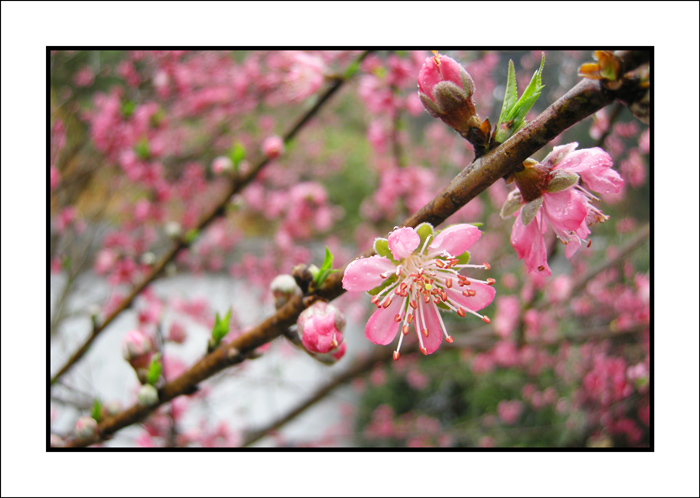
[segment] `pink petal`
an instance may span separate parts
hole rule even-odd
[[[584,195],[580,191],[570,188],[560,192],[543,194],[543,208],[546,222],[557,231],[574,231],[578,229],[583,221],[587,218],[587,201]]]
[[[518,215],[514,224],[511,236],[511,244],[516,251],[519,259],[523,259],[529,272],[537,272],[539,267],[544,267],[542,273],[548,276],[552,274],[547,262],[547,257],[546,248],[544,240],[544,227],[540,226],[540,216],[538,216],[530,223],[527,226],[523,224],[519,215]]]
[[[577,142],[567,144],[563,145],[554,147],[552,151],[545,158],[541,163],[542,165],[551,170],[554,169],[554,170],[559,169],[559,165],[571,152],[575,150],[578,145]]]
[[[479,311],[492,303],[496,293],[496,289],[492,286],[473,281],[470,285],[463,287],[453,287],[447,290],[447,294],[450,301],[465,309],[469,309],[473,311]],[[472,290],[476,292],[475,296],[465,296],[461,293],[465,290]]]
[[[444,250],[453,256],[459,256],[469,249],[474,242],[480,238],[481,234],[480,230],[475,226],[468,224],[460,224],[451,226],[440,232],[429,246],[428,254],[431,256],[439,254]]]
[[[403,227],[395,230],[389,234],[388,239],[389,247],[395,259],[398,261],[410,256],[420,243],[420,237],[414,229],[409,227]]]
[[[387,345],[393,341],[399,329],[400,323],[395,321],[395,317],[401,310],[402,300],[396,299],[386,309],[382,308],[374,312],[369,319],[366,325],[365,332],[367,339],[376,344]]]
[[[430,354],[437,350],[442,341],[443,334],[438,315],[439,311],[436,305],[431,302],[427,304],[419,299],[419,306],[416,318],[415,325],[417,332],[420,336],[427,353]],[[422,333],[423,319],[425,322],[425,327],[428,331],[428,338]],[[419,319],[421,328],[419,329]]]
[[[611,169],[613,163],[612,159],[608,153],[597,147],[595,148],[578,150],[571,153],[564,158],[554,169],[564,169],[578,173],[581,177],[584,183],[596,192],[605,193],[618,193],[622,187],[624,182],[620,176],[615,170]]]
[[[385,279],[381,277],[382,273],[387,272],[391,273],[395,271],[395,265],[387,258],[379,256],[371,256],[373,257],[358,259],[353,261],[346,267],[342,283],[344,289],[348,291],[368,291],[380,285]]]

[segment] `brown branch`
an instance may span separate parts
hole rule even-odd
[[[499,147],[476,160],[462,171],[447,187],[425,206],[404,222],[403,226],[414,227],[423,222],[429,222],[436,226],[496,181],[510,173],[527,158],[569,127],[614,101],[618,93],[602,88],[598,82],[583,80],[548,108],[543,113]],[[99,442],[122,428],[144,419],[159,406],[180,395],[194,393],[197,388],[197,384],[227,367],[240,363],[256,348],[283,334],[285,329],[294,324],[298,316],[305,308],[302,298],[298,296],[289,301],[273,315],[231,343],[208,354],[178,378],[159,389],[159,402],[155,406],[147,407],[136,404],[123,412],[102,422],[99,426],[99,437],[72,440],[67,443],[67,447],[83,447]],[[317,294],[330,301],[343,294],[342,281],[344,268],[330,276]],[[362,256],[370,256],[375,253],[370,248]]]
[[[189,246],[194,241],[181,238],[176,243],[153,267],[149,274],[144,277],[131,291],[115,310],[93,329],[89,337],[84,342],[51,379],[51,386],[84,356],[93,342],[109,324],[113,322],[121,313],[130,307],[134,299],[151,283],[159,276],[169,262],[173,260],[180,250]],[[259,172],[271,161],[267,158],[263,158],[245,174],[240,175],[231,182],[228,189],[222,197],[207,214],[200,219],[194,229],[201,233],[209,224],[217,218],[224,215],[226,205],[232,197],[253,181]],[[298,120],[283,137],[285,142],[291,141],[298,133],[318,112],[322,107],[341,87],[348,78],[338,78],[334,82],[318,100],[315,105]],[[356,61],[358,65],[371,52],[365,51]]]

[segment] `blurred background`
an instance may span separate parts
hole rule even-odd
[[[134,286],[152,270],[180,236],[191,242],[97,338],[85,356],[51,387],[51,442],[60,447],[80,416],[91,414],[96,400],[112,414],[135,403],[140,381],[120,351],[125,334],[135,328],[152,337],[162,355],[164,380],[173,380],[204,354],[216,314],[232,309],[228,342],[275,311],[270,282],[299,263],[321,265],[325,245],[333,251],[336,268],[349,262],[430,200],[474,159],[472,146],[443,123],[428,116],[417,96],[417,75],[429,51],[378,51],[356,63],[362,51],[204,52],[176,51],[58,51],[50,54],[50,170],[51,374],[55,374],[92,332],[92,324],[112,314]],[[331,366],[323,365],[279,337],[263,349],[260,356],[205,380],[199,392],[161,407],[145,422],[122,430],[104,446],[228,446],[643,447],[649,445],[650,408],[649,127],[617,102],[571,128],[535,155],[539,161],[555,146],[577,141],[580,148],[603,147],[626,182],[620,194],[601,194],[597,206],[611,219],[591,227],[591,247],[581,249],[570,261],[554,238],[547,244],[552,277],[529,276],[509,242],[513,219],[503,220],[498,214],[511,186],[499,181],[443,223],[479,222],[484,235],[471,251],[474,263],[489,261],[497,291],[496,300],[484,310],[493,323],[443,316],[455,343],[430,355],[402,354],[400,361],[371,361],[379,348],[365,339],[363,329],[372,307],[366,294],[347,293],[333,303],[347,315],[346,355]],[[501,109],[509,60],[513,59],[521,93],[540,64],[541,51],[448,51],[474,78],[477,113],[495,124]],[[283,135],[339,80],[343,85],[253,181],[227,201],[217,219],[200,231],[200,220],[224,199],[232,176],[250,171],[264,158],[266,138]],[[545,87],[529,118],[534,117],[579,82],[578,66],[593,59],[591,51],[547,52],[542,81]],[[303,404],[309,404],[290,423],[275,424]],[[329,394],[315,396],[327,385]]]

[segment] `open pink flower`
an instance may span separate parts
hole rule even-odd
[[[547,254],[544,235],[549,227],[566,246],[565,256],[571,258],[590,234],[589,225],[607,220],[608,216],[591,204],[599,199],[582,187],[580,181],[592,190],[603,193],[618,193],[624,182],[617,172],[611,169],[613,159],[600,148],[573,150],[578,146],[576,142],[556,147],[540,164],[530,159],[524,163],[525,169],[513,175],[518,188],[510,193],[501,212],[503,218],[516,213],[516,217],[511,236],[511,244],[530,272],[538,271],[551,276],[551,271],[547,263]]]
[[[431,224],[423,223],[415,229],[407,227],[397,228],[389,234],[388,239],[376,239],[375,250],[379,255],[353,261],[346,268],[343,279],[343,287],[349,291],[370,291],[374,296],[371,301],[379,309],[370,317],[365,330],[366,337],[375,344],[387,345],[394,340],[399,330],[403,331],[393,358],[399,359],[399,350],[404,337],[413,323],[422,354],[430,354],[439,348],[443,334],[448,342],[454,341],[447,332],[439,310],[450,310],[463,317],[468,313],[478,316],[488,324],[491,319],[476,312],[493,302],[495,291],[492,278],[485,281],[468,278],[458,273],[463,268],[490,268],[488,264],[470,266],[468,249],[482,234],[475,226],[467,224],[454,225],[435,235]]]

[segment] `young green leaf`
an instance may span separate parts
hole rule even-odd
[[[508,120],[511,111],[517,100],[517,89],[516,76],[513,61],[509,60],[508,70],[507,83],[501,112],[496,129],[500,129],[501,124]]]
[[[99,423],[101,421],[102,411],[102,406],[103,406],[100,400],[99,399],[95,399],[93,403],[93,405],[91,415],[94,420]]]
[[[217,312],[215,316],[215,322],[214,326],[212,330],[212,337],[213,341],[216,345],[226,336],[229,331],[229,324],[232,310],[230,307],[227,313],[222,320]]]
[[[154,354],[154,356],[150,365],[149,370],[147,376],[147,383],[155,386],[155,385],[160,377],[162,370],[161,357],[160,353]]]
[[[246,156],[246,151],[243,145],[237,142],[236,142],[231,149],[229,153],[229,157],[230,157],[235,168],[237,168],[240,163]]]

